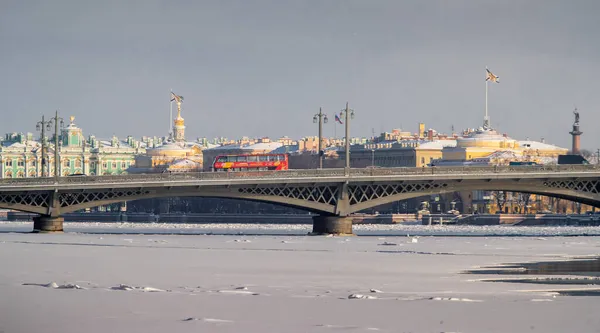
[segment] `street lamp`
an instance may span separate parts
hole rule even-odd
[[[319,113],[314,115],[313,118],[313,123],[317,123],[318,121],[318,147],[319,165],[319,169],[323,169],[323,161],[322,140],[322,127],[323,123],[327,123],[328,121],[327,115],[322,113],[322,108],[319,108]]]
[[[46,139],[45,132],[46,130],[50,131],[51,127],[50,121],[45,121],[45,119],[43,115],[42,116],[42,120],[36,123],[36,130],[39,131],[41,130],[41,138],[42,150],[41,155],[42,153],[41,172],[41,176],[44,177],[44,167],[46,164]],[[48,167],[48,171],[45,175],[49,175],[49,165]]]
[[[371,166],[373,169],[374,165],[374,151],[376,150],[372,149],[371,150],[371,154],[372,152],[371,157],[371,162],[372,162]]]
[[[54,152],[55,150],[55,159],[54,157],[55,163],[55,180],[57,183],[60,175],[59,172],[60,165],[59,154],[59,124],[61,128],[64,127],[64,119],[58,116],[58,111],[56,111],[54,117],[50,118],[48,127],[50,127],[53,123],[55,127],[54,139],[55,143]]]
[[[350,147],[349,124],[349,120],[354,118],[354,110],[350,109],[349,110],[348,101],[346,104],[346,108],[342,110],[341,109],[340,116],[341,117],[345,116],[345,142],[346,168],[347,172],[349,172],[350,166]]]

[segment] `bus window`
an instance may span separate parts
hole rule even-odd
[[[218,162],[222,162],[220,163],[227,162],[227,157],[225,156],[220,156],[217,161]]]
[[[284,161],[284,156],[282,155],[277,155],[276,157],[277,161]]]
[[[268,156],[262,155],[260,157],[259,155],[259,160],[262,162],[264,162],[268,161]]]
[[[248,155],[248,162],[257,162],[258,160],[258,156],[254,155],[250,155],[249,157]]]
[[[237,156],[237,162],[246,162],[247,160],[247,156]]]

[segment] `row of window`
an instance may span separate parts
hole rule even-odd
[[[5,166],[10,167],[14,166],[13,165],[13,160],[6,160],[5,162]],[[17,162],[17,166],[22,167],[26,166],[25,165],[25,161],[23,160],[18,160]],[[33,160],[29,162],[31,166],[35,166],[37,161]]]
[[[0,173],[0,178],[9,178],[13,178],[13,175],[15,175],[15,178],[25,178],[25,174],[24,171],[20,170],[16,172],[16,175],[12,170],[8,170],[4,173],[4,177]],[[105,171],[102,175],[123,174],[126,172],[119,171],[121,172],[113,173]],[[29,172],[29,178],[33,178],[38,176],[35,171],[33,171],[33,170]],[[67,170],[63,171],[63,176],[68,176],[70,172]],[[95,175],[95,173],[90,171],[89,175],[91,176]],[[81,173],[81,170],[76,170],[75,173]],[[52,169],[51,172],[53,171]]]
[[[16,178],[25,178],[25,173],[22,171],[18,171],[16,174]],[[13,178],[13,174],[10,170],[6,172],[5,177],[6,178]],[[35,172],[30,172],[29,177],[36,177]]]
[[[82,160],[75,160],[74,167],[78,168],[82,168]],[[11,159],[5,161],[5,167],[13,167],[13,160]],[[24,167],[25,165],[24,160],[17,160],[15,164],[19,167]],[[65,160],[63,163],[64,167],[71,167],[71,160]],[[129,165],[129,163],[121,162],[121,169],[126,169]],[[116,170],[117,167],[117,162],[112,162],[111,167]],[[36,162],[37,161],[33,160],[30,162],[30,166],[36,167]],[[90,163],[91,168],[95,168],[96,164],[94,161]],[[107,168],[108,166],[107,162],[103,162],[102,165],[103,168]]]
[[[261,167],[259,168],[236,168],[222,169],[220,168],[215,170],[218,172],[222,172],[235,171],[233,172],[242,171],[267,171],[271,169],[267,167]],[[272,170],[276,169],[273,166]]]
[[[75,160],[75,167],[80,168],[82,164],[82,161],[78,159],[79,160]],[[71,160],[65,160],[63,164],[64,164],[65,167],[70,167],[71,165]]]
[[[129,163],[123,162],[121,162],[121,169],[126,169],[129,165]],[[112,169],[116,169],[118,164],[116,163],[118,162],[113,162],[112,161],[111,166]],[[102,162],[102,168],[104,169],[108,168],[108,163],[106,162]],[[96,167],[95,166],[95,164],[93,161],[92,163],[92,168]]]
[[[222,156],[218,157],[217,162],[257,162],[278,161],[285,161],[285,155],[249,155],[247,156]]]

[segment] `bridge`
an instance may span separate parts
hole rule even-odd
[[[461,191],[484,190],[499,190],[537,194],[566,199],[600,207],[600,165],[556,165],[551,166],[459,167],[343,169],[290,170],[282,171],[178,173],[172,174],[147,174],[112,176],[98,176],[6,179],[0,180],[0,207],[39,214],[34,220],[34,231],[60,231],[64,228],[62,214],[97,206],[120,202],[159,197],[192,196],[241,199],[273,203],[302,209],[318,214],[313,219],[313,233],[351,234],[352,228],[350,214],[366,209],[388,203],[426,195]]]

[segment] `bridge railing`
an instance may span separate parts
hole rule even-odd
[[[229,172],[193,172],[171,173],[135,174],[96,176],[83,176],[61,177],[57,181],[62,184],[74,184],[94,182],[98,183],[129,182],[164,182],[194,180],[261,179],[291,179],[296,178],[367,177],[405,175],[469,175],[503,173],[531,174],[536,173],[573,172],[600,172],[600,166],[596,165],[544,165],[542,166],[480,166],[409,168],[358,168],[346,170],[342,169],[302,169],[279,171],[251,171]],[[37,178],[22,178],[0,179],[0,185],[51,185],[56,183],[56,179],[51,177]]]

